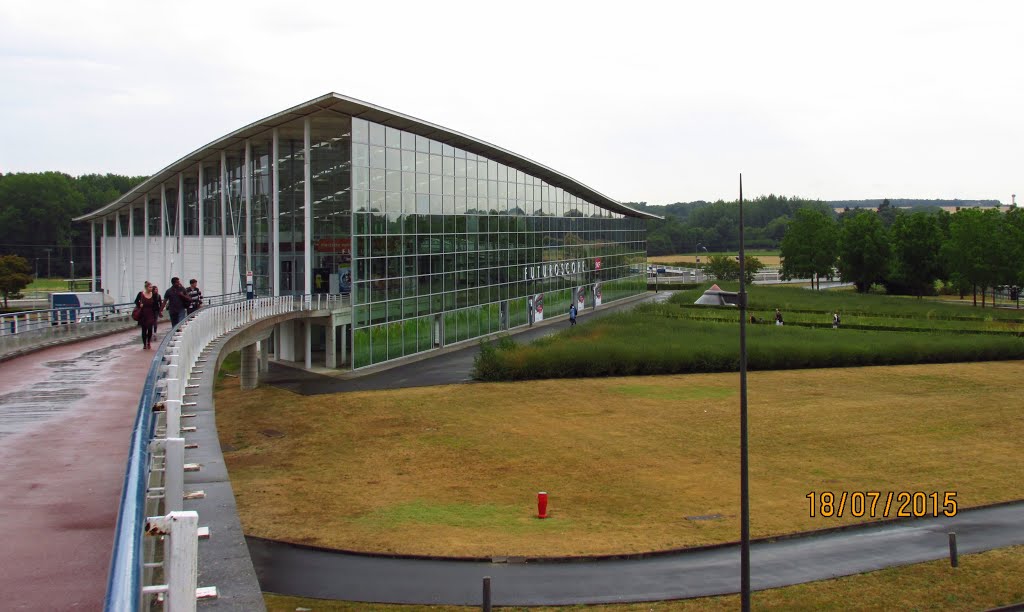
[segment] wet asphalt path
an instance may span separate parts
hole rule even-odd
[[[509,606],[587,604],[667,600],[728,594],[739,592],[740,551],[735,545],[635,559],[553,563],[502,563],[388,558],[353,555],[315,550],[250,538],[248,544],[261,585],[265,591],[307,597],[365,602],[480,605],[482,577],[491,576],[493,604]],[[948,557],[948,532],[956,531],[961,555],[1024,543],[1024,501],[1011,504],[963,511],[953,518],[932,518],[880,525],[867,525],[829,533],[751,544],[751,585],[757,591]]]
[[[139,398],[153,352],[143,350],[136,330],[40,350],[0,363],[0,499],[0,523],[4,533],[0,551],[0,590],[3,610],[101,610],[129,443]]]
[[[261,378],[261,382],[304,395],[308,395],[466,383],[472,382],[471,373],[474,359],[479,351],[479,345],[475,340],[459,348],[438,354],[426,354],[426,358],[351,378],[342,378],[319,374],[275,363],[271,363],[269,373]],[[614,303],[595,309],[584,310],[578,318],[577,325],[585,325],[589,322],[610,314],[627,310],[641,303],[664,301],[671,297],[671,292],[649,293],[645,297],[620,304]],[[512,338],[518,343],[527,343],[544,336],[559,332],[568,327],[568,320],[565,315],[527,328],[512,329]]]

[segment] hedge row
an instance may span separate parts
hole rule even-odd
[[[476,359],[474,376],[480,380],[511,380],[736,371],[739,365],[737,326],[660,316],[651,308],[637,310],[584,323],[528,345],[519,345],[508,339],[484,347]],[[748,327],[748,367],[752,370],[764,370],[1024,359],[1024,339],[1019,337],[935,332],[891,332],[789,326],[756,325]]]

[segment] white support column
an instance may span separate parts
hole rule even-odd
[[[220,194],[221,208],[220,212],[221,224],[221,252],[222,294],[237,291],[237,288],[229,288],[229,281],[227,273],[229,263],[227,259],[227,222],[226,218],[227,202],[227,173],[226,152],[221,150],[220,161]]]
[[[149,193],[145,191],[144,196],[143,216],[144,222],[144,234],[145,272],[143,276],[146,280],[153,281],[149,278],[150,272],[150,258],[149,225]]]
[[[135,261],[134,254],[134,219],[135,213],[134,206],[130,205],[128,219],[128,246],[129,250],[128,254],[129,268],[131,272],[127,275],[128,281],[127,281],[129,290],[133,289],[137,286],[136,279]],[[130,291],[125,292],[126,297],[130,296]]]
[[[204,228],[204,200],[203,195],[204,175],[202,162],[197,164],[197,218],[198,224],[197,229],[197,233],[199,241],[199,255],[200,259],[199,268],[199,276],[200,286],[205,286],[205,251]]]
[[[304,351],[305,357],[304,361],[305,367],[308,370],[312,368],[311,348],[312,334],[312,324],[310,319],[306,319],[303,324],[304,332]]]
[[[121,303],[121,296],[125,293],[122,286],[124,282],[124,266],[122,263],[122,251],[123,247],[121,238],[120,217],[120,212],[116,210],[114,214],[115,228],[115,238],[116,266],[115,277],[117,285],[116,292],[113,296],[116,303]]]
[[[161,213],[161,219],[160,223],[161,231],[161,239],[163,255],[163,277],[157,283],[158,287],[165,289],[169,288],[167,284],[170,278],[169,265],[170,256],[168,251],[167,230],[166,188],[165,184],[161,182],[160,189]]]
[[[337,346],[336,339],[337,329],[333,316],[328,318],[328,323],[325,327],[325,359],[324,363],[326,368],[333,369],[337,367]]]
[[[311,120],[307,117],[304,121],[304,283],[303,294],[312,294],[312,284],[311,280],[312,270],[312,250],[311,246],[312,222],[312,189],[311,166]],[[307,357],[307,368],[310,368],[309,357],[309,346],[307,341],[306,353]],[[307,339],[309,338],[307,325]]]
[[[102,236],[101,259],[101,287],[105,292],[109,292],[110,282],[110,257],[107,238],[108,238],[107,223],[107,219],[102,217]]]
[[[344,323],[341,327],[341,337],[340,341],[341,349],[341,365],[348,364],[348,342],[347,342],[350,325]]]
[[[279,170],[278,166],[279,154],[279,128],[274,128],[272,134],[272,152],[271,156],[272,170],[272,207],[270,224],[272,229],[271,242],[271,261],[273,296],[280,296],[280,267],[281,269],[279,238],[280,240],[279,225],[280,204],[279,191]],[[279,334],[275,333],[275,343],[279,344],[278,338]],[[278,355],[277,350],[274,355]]]
[[[177,247],[177,259],[179,263],[177,275],[183,278],[183,284],[187,285],[186,275],[184,268],[185,263],[184,258],[184,229],[183,225],[184,205],[184,176],[182,172],[178,173],[177,206],[176,241]]]
[[[245,269],[247,272],[252,270],[252,207],[251,196],[252,192],[251,147],[251,142],[248,138],[245,142],[245,149],[243,175],[243,193],[246,219],[245,226]]]
[[[90,221],[90,242],[91,268],[91,277],[90,290],[95,293],[96,289],[96,242],[95,221]]]

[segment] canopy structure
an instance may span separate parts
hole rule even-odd
[[[558,171],[515,153],[459,132],[366,102],[332,92],[260,120],[228,134],[183,157],[156,173],[117,200],[88,214],[78,217],[75,221],[97,220],[142,201],[146,192],[157,190],[161,183],[175,180],[179,173],[226,150],[239,148],[248,139],[307,116],[326,113],[344,114],[416,134],[473,153],[518,169],[613,212],[636,218],[659,219],[663,217],[631,208]]]
[[[693,304],[697,305],[728,306],[738,306],[739,301],[738,292],[733,292],[723,291],[717,284],[713,284],[710,288],[703,293]]]

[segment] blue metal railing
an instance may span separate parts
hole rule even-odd
[[[157,384],[164,352],[172,337],[176,327],[164,335],[156,351],[145,381],[131,438],[128,458],[116,527],[104,606],[105,612],[119,612],[134,611],[139,609],[142,582],[143,560],[142,546],[144,533],[140,526],[145,524],[148,469],[150,458],[149,444],[153,437],[155,426],[155,416],[153,408],[157,400]]]
[[[201,309],[181,322],[165,334],[156,350],[144,384],[133,429],[117,521],[104,605],[105,612],[137,612],[142,602],[145,574],[144,538],[147,515],[147,500],[152,454],[149,446],[157,431],[157,417],[153,407],[163,398],[158,385],[166,369],[165,355],[179,328],[189,323],[195,324],[194,330],[184,330],[182,337],[191,333],[199,335],[190,349],[182,344],[176,344],[171,361],[179,360],[183,350],[197,357],[201,348],[195,342],[205,345],[221,333],[253,321],[262,316],[269,316],[284,310],[317,310],[351,304],[346,296],[325,294],[274,298],[261,300],[247,300],[242,297],[223,304],[223,309]],[[180,363],[179,377],[188,377],[189,363]],[[253,308],[232,306],[241,302],[250,303]],[[205,313],[210,317],[193,322],[194,318]],[[234,315],[234,323],[220,323]],[[184,378],[177,394],[184,393]]]

